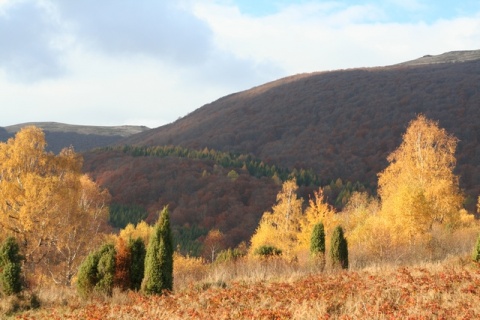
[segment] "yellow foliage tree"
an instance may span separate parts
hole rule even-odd
[[[148,245],[149,241],[150,235],[153,229],[153,226],[151,226],[143,220],[141,221],[135,225],[131,223],[128,224],[124,229],[120,230],[119,236],[128,242],[129,239],[134,239],[141,238],[145,245]]]
[[[295,253],[294,250],[297,244],[297,236],[300,230],[300,221],[302,217],[302,199],[297,198],[297,191],[298,187],[295,179],[283,182],[282,189],[277,196],[277,203],[273,207],[271,212],[265,212],[262,217],[258,227],[251,239],[250,253],[253,254],[256,249],[262,246],[273,246],[282,250],[283,256],[289,259],[294,257]]]
[[[108,217],[108,206],[109,196],[108,192],[100,190],[97,185],[81,172],[82,158],[71,149],[64,149],[58,156],[45,151],[46,143],[44,134],[41,129],[32,126],[23,129],[5,143],[0,143],[0,225],[3,233],[16,237],[21,245],[21,251],[25,258],[25,270],[30,273],[40,271],[50,276],[56,283],[69,284],[82,258],[95,244]]]
[[[322,189],[314,193],[314,199],[309,199],[309,205],[306,210],[300,221],[300,231],[298,235],[298,250],[308,250],[310,247],[310,241],[314,226],[320,222],[323,223],[327,241],[334,228],[340,223],[333,207],[326,202]]]
[[[388,157],[389,165],[384,171],[379,174],[379,187],[378,192],[382,201],[382,213],[388,222],[393,236],[396,241],[406,240],[411,243],[417,237],[430,231],[434,223],[454,226],[458,221],[463,198],[461,195],[458,183],[458,178],[453,172],[456,162],[454,155],[457,143],[457,139],[439,127],[437,123],[420,115],[410,123],[403,137],[403,141],[399,148]]]

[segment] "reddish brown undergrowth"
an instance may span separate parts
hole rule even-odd
[[[398,267],[380,266],[354,271],[329,271],[322,273],[299,275],[295,278],[280,280],[234,280],[230,282],[199,283],[174,293],[161,296],[145,296],[133,292],[123,293],[117,290],[111,298],[98,298],[85,302],[69,302],[63,305],[52,302],[48,307],[16,315],[15,319],[209,319],[462,319],[475,319],[480,317],[480,267],[460,258],[452,258],[441,263],[427,263],[408,267],[402,266]]]

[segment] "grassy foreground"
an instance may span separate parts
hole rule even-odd
[[[453,257],[440,262],[419,264],[412,266],[390,266],[382,265],[347,271],[327,270],[322,272],[294,266],[281,261],[257,262],[248,261],[211,268],[206,273],[197,275],[200,281],[182,280],[185,287],[176,289],[174,293],[162,296],[146,296],[133,292],[115,291],[112,297],[99,297],[86,301],[80,300],[72,290],[57,291],[44,289],[37,293],[43,305],[38,309],[14,314],[10,319],[220,319],[476,319],[480,318],[480,267],[467,258]],[[226,273],[237,275],[224,281]]]

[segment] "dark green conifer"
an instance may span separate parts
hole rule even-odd
[[[22,289],[21,268],[21,262],[23,258],[19,253],[19,246],[15,238],[9,236],[3,243],[0,249],[0,292],[6,295],[11,295],[19,293]]]
[[[310,252],[315,263],[317,265],[323,270],[325,263],[325,250],[326,252],[325,243],[325,236],[324,225],[320,222],[314,226],[311,237],[310,246]]]
[[[159,220],[155,226],[150,239],[145,258],[145,271],[142,283],[142,291],[148,294],[162,294],[165,290],[170,291],[173,289],[173,244],[170,226],[168,207],[165,207],[161,212]]]
[[[347,240],[345,239],[343,230],[341,226],[337,226],[334,230],[332,236],[331,243],[330,256],[333,268],[340,267],[344,269],[348,269],[348,247]]]
[[[264,258],[268,258],[282,255],[282,250],[277,248],[273,246],[268,245],[264,245],[259,247],[254,251],[254,254],[258,255]]]
[[[310,246],[310,251],[312,255],[316,256],[325,254],[325,234],[324,227],[323,223],[320,222],[314,226],[314,228],[312,232]]]
[[[131,256],[130,275],[131,289],[136,290],[140,290],[142,281],[144,277],[145,259],[146,254],[146,250],[145,245],[141,238],[134,239],[130,239],[128,246],[130,251]]]
[[[79,268],[77,284],[77,290],[82,297],[86,298],[95,291],[96,292],[111,295],[113,288],[113,281],[115,273],[115,249],[113,244],[105,244],[99,249],[89,254],[82,263]]]

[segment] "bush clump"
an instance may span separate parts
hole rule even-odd
[[[22,280],[21,275],[22,271],[21,264],[23,257],[19,253],[19,246],[15,238],[9,236],[3,243],[0,248],[0,291],[3,295],[7,296],[14,295],[22,291]]]
[[[279,256],[282,254],[282,250],[279,249],[273,246],[265,245],[263,245],[254,250],[254,254],[262,257],[267,258],[275,256]]]
[[[113,244],[105,244],[100,249],[89,254],[80,266],[78,275],[77,288],[80,295],[85,298],[92,294],[94,292],[108,295],[112,295],[115,272],[115,260],[116,252]]]

